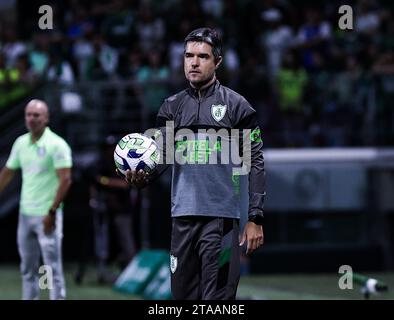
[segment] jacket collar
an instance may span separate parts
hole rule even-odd
[[[202,97],[200,98],[205,98],[213,94],[218,87],[220,86],[220,82],[216,79],[212,84],[207,87],[203,89],[199,89],[193,88],[189,83],[189,88],[187,89],[190,95],[191,95],[197,98]]]

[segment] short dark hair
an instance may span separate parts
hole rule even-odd
[[[219,55],[220,57],[222,54],[222,40],[220,34],[215,30],[209,28],[203,27],[205,28],[199,28],[192,31],[187,35],[184,41],[184,46],[186,47],[187,42],[204,42],[208,44],[212,47],[212,52],[216,63],[219,59]]]

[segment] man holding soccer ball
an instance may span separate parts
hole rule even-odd
[[[185,76],[189,83],[188,88],[166,99],[158,112],[157,125],[165,136],[167,121],[172,121],[175,131],[186,127],[195,134],[192,139],[175,141],[174,149],[176,154],[186,155],[182,163],[174,161],[172,181],[172,230],[170,259],[172,295],[174,299],[235,299],[240,275],[240,245],[247,244],[246,254],[250,254],[263,244],[263,208],[265,192],[265,176],[261,134],[258,126],[256,113],[245,98],[228,88],[221,85],[216,78],[216,70],[222,62],[221,49],[221,38],[217,32],[208,28],[201,28],[193,31],[185,38],[184,63]],[[239,240],[240,201],[239,184],[232,164],[203,162],[215,152],[220,153],[226,137],[219,139],[212,148],[206,144],[209,134],[201,134],[201,129],[229,130],[237,129],[250,134],[242,137],[250,137],[249,190],[249,201],[248,220]],[[130,170],[126,172],[126,179],[130,185],[141,188],[148,184],[167,167],[166,163],[151,175],[141,171]],[[166,158],[163,147],[162,159]]]

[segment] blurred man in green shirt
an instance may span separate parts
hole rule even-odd
[[[12,179],[17,168],[22,170],[22,187],[19,211],[19,217],[17,237],[18,249],[21,259],[21,264],[23,299],[39,299],[40,293],[39,281],[40,259],[41,253],[45,266],[50,267],[52,278],[47,281],[46,288],[50,289],[50,299],[65,299],[66,293],[63,273],[61,252],[63,216],[62,207],[62,202],[71,184],[71,170],[72,164],[71,149],[63,139],[51,131],[47,125],[49,121],[48,107],[44,101],[34,99],[29,102],[25,109],[25,118],[26,126],[29,132],[17,138],[12,147],[11,153],[5,166],[0,173],[0,193]]]

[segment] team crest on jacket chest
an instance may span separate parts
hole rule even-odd
[[[217,105],[212,105],[211,108],[211,114],[214,119],[218,122],[223,119],[226,113],[227,107],[227,105],[223,105],[219,104]]]
[[[170,269],[172,273],[175,273],[176,269],[177,269],[178,261],[177,257],[176,257],[171,254],[170,257]]]

